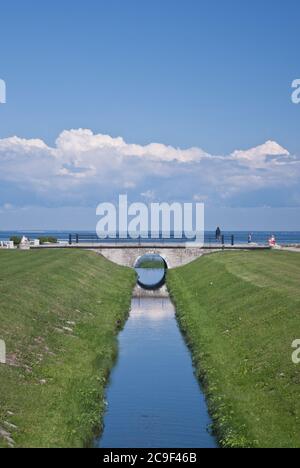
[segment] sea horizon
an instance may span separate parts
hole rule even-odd
[[[134,240],[129,236],[120,235],[118,231],[115,237],[111,237],[104,239],[100,239],[97,235],[96,230],[56,230],[52,229],[46,230],[23,230],[17,229],[15,230],[6,230],[0,231],[0,241],[6,241],[15,236],[25,236],[32,240],[36,238],[50,236],[55,238],[60,242],[69,242],[71,237],[73,243],[118,243],[131,242],[129,243],[140,242],[150,243],[163,242],[176,242],[178,243],[192,240],[183,234],[182,237],[174,236],[174,231],[168,236],[164,237],[161,231],[154,237],[144,234]],[[248,243],[267,244],[271,236],[274,236],[279,244],[300,244],[300,231],[278,230],[273,230],[223,230],[219,241],[222,241],[222,236],[224,236],[224,240],[226,244],[233,242],[236,244],[241,243],[241,244]],[[204,237],[204,243],[207,244],[215,242],[216,238],[215,230],[205,230]]]

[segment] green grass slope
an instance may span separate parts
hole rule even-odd
[[[297,252],[226,252],[205,256],[189,265],[168,272],[168,286],[176,306],[178,319],[191,347],[199,378],[204,382],[210,408],[221,445],[231,447],[300,447],[300,365],[293,364],[291,357],[293,351],[291,344],[296,339],[300,339],[300,256]]]
[[[116,266],[94,252],[81,251],[46,250],[23,252],[0,252],[0,339],[5,340],[9,365],[0,365],[0,446],[37,447],[81,447],[91,442],[94,432],[101,428],[101,417],[105,408],[104,391],[108,375],[117,352],[116,335],[126,320],[130,305],[131,294],[135,279],[134,271]]]

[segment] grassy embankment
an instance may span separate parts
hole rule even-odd
[[[300,256],[297,252],[224,252],[203,257],[189,265],[168,272],[168,286],[175,303],[179,321],[191,347],[198,375],[205,385],[210,409],[221,445],[229,447],[300,447],[300,366],[292,363],[292,342],[300,337]]]
[[[151,269],[164,269],[165,267],[164,263],[163,261],[155,260],[142,260],[140,264],[139,263],[138,268]]]
[[[101,418],[105,408],[104,391],[108,376],[117,352],[116,335],[126,320],[130,305],[131,293],[135,280],[134,271],[116,266],[93,252],[79,251],[48,251],[0,252],[0,338],[6,341],[9,365],[0,365],[0,447],[11,445],[21,447],[80,447],[90,443],[93,435],[101,426]]]

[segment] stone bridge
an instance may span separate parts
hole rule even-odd
[[[138,259],[147,254],[155,254],[161,256],[164,260],[168,268],[175,268],[189,263],[208,252],[199,247],[187,247],[182,245],[178,246],[154,245],[156,246],[137,246],[130,245],[126,246],[121,246],[115,247],[107,246],[94,249],[97,253],[102,255],[109,260],[121,266],[135,267]]]
[[[139,258],[147,254],[153,254],[160,255],[164,260],[168,268],[175,268],[189,263],[206,254],[217,252],[224,250],[263,250],[270,249],[270,247],[244,244],[231,246],[223,246],[219,244],[212,244],[201,247],[191,245],[179,244],[109,244],[87,243],[73,243],[70,245],[59,245],[57,244],[34,247],[36,249],[47,249],[51,248],[55,249],[59,248],[66,249],[82,249],[94,251],[111,261],[119,265],[134,268]]]

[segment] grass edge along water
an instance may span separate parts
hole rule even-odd
[[[204,385],[216,434],[222,447],[300,447],[300,404],[298,396],[299,390],[300,367],[291,362],[291,345],[299,328],[300,291],[300,257],[299,253],[266,251],[262,252],[223,252],[205,256],[186,266],[168,271],[167,284],[176,308],[178,320],[191,348],[198,377]]]
[[[117,335],[128,317],[132,291],[136,280],[134,271],[114,264],[92,252],[47,250],[43,251],[0,251],[1,270],[0,275],[0,336],[6,340],[8,365],[0,365],[0,432],[0,447],[82,447],[90,444],[96,432],[101,431],[102,419],[105,408],[105,389],[109,373],[114,364],[117,353]]]

